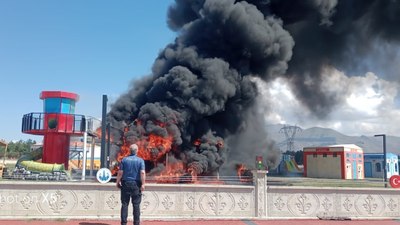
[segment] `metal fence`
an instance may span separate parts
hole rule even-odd
[[[24,115],[22,121],[22,127],[21,129],[23,133],[33,133],[42,134],[48,131],[55,130],[59,132],[72,133],[77,133],[82,134],[85,130],[86,119],[84,115],[70,114],[55,113],[51,113],[52,117],[57,121],[59,121],[61,117],[64,119],[66,124],[72,124],[72,127],[66,126],[61,126],[60,124],[56,124],[55,127],[51,128],[45,126],[45,121],[46,113],[30,113]]]

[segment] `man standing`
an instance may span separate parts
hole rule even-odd
[[[145,188],[145,167],[144,160],[137,156],[138,147],[135,143],[130,146],[131,155],[127,157],[123,158],[119,166],[116,183],[117,187],[121,189],[121,225],[127,225],[128,209],[130,199],[132,199],[133,211],[133,225],[140,225],[140,207],[142,192]]]

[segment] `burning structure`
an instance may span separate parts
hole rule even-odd
[[[139,155],[144,158],[149,165],[148,172],[155,175],[167,174],[179,176],[187,173],[192,176],[236,173],[233,169],[237,163],[252,164],[256,155],[264,155],[271,169],[279,164],[276,148],[264,131],[263,115],[258,109],[258,95],[257,82],[270,82],[279,77],[287,80],[299,100],[318,117],[323,117],[337,104],[342,100],[339,94],[331,91],[326,92],[321,84],[329,68],[348,68],[358,63],[354,55],[364,55],[378,43],[388,43],[399,40],[400,33],[397,27],[399,21],[400,1],[358,0],[311,0],[301,1],[279,0],[176,0],[168,11],[168,24],[178,35],[174,42],[165,47],[156,59],[152,68],[152,74],[136,82],[128,92],[117,99],[108,115],[107,119],[116,129],[112,129],[113,147],[117,162],[127,153],[129,144],[136,143],[140,146]]]

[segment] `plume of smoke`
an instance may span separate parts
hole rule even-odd
[[[151,75],[135,83],[131,89],[114,103],[107,119],[115,126],[122,129],[129,125],[129,132],[125,135],[130,142],[145,138],[151,133],[173,137],[173,153],[177,159],[183,161],[199,174],[213,174],[236,152],[235,148],[228,149],[234,144],[239,147],[240,143],[228,141],[228,145],[217,145],[222,141],[241,134],[245,141],[255,137],[254,143],[266,134],[260,131],[258,136],[248,132],[254,128],[248,124],[249,117],[257,106],[256,101],[258,90],[251,77],[257,77],[268,83],[278,77],[283,77],[288,81],[298,100],[318,118],[323,118],[331,112],[332,108],[344,99],[339,94],[331,91],[326,92],[323,87],[323,71],[330,67],[341,69],[352,68],[357,61],[354,56],[362,57],[369,53],[377,43],[399,44],[400,30],[396,28],[400,21],[400,1],[362,0],[309,0],[303,1],[281,0],[176,0],[169,10],[168,17],[168,26],[178,34],[174,43],[169,44],[159,55],[153,66]],[[267,141],[264,148],[248,147],[239,148],[257,154],[254,149],[274,149],[273,144]],[[200,145],[192,145],[196,140],[200,140]],[[121,132],[115,132],[116,137],[121,137]],[[139,125],[133,121],[140,121]]]
[[[237,133],[227,138],[226,141],[230,147],[230,151],[225,164],[222,166],[221,170],[223,174],[231,175],[235,175],[235,166],[239,164],[245,164],[250,169],[255,169],[255,156],[263,156],[264,162],[267,167],[274,170],[279,164],[281,157],[281,152],[278,146],[276,146],[274,141],[271,140],[266,132],[265,127],[264,112],[260,110],[259,106],[261,98],[257,98],[257,106],[246,112],[246,116],[241,128],[237,132]]]
[[[173,154],[198,174],[214,174],[225,161],[229,150],[227,146],[223,144],[223,140],[243,128],[248,112],[254,107],[258,89],[249,76],[258,76],[265,79],[285,73],[294,43],[289,33],[282,28],[282,21],[272,16],[265,17],[255,6],[246,2],[236,2],[232,0],[178,1],[170,9],[168,22],[170,27],[180,33],[175,42],[167,46],[155,61],[152,75],[136,83],[131,90],[116,101],[108,115],[109,122],[122,129],[127,125],[132,124],[125,135],[128,142],[132,143],[145,138],[150,134],[156,134],[163,137],[173,136]],[[197,147],[192,144],[197,140],[201,142]],[[121,138],[121,133],[116,131],[115,135]]]

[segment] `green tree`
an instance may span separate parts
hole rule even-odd
[[[295,161],[298,165],[303,165],[303,151],[301,150],[297,150],[299,151],[287,151],[283,154],[288,155],[289,155],[293,157]]]
[[[24,154],[30,152],[31,150],[31,146],[37,143],[36,142],[36,141],[29,139],[25,141],[21,140],[16,142],[12,142],[8,143],[7,152],[7,158],[18,158]],[[3,157],[4,157],[5,149],[6,148],[2,146],[1,148],[0,146],[0,156]]]
[[[299,165],[303,165],[303,150],[300,150],[296,152],[294,157],[297,164]]]

